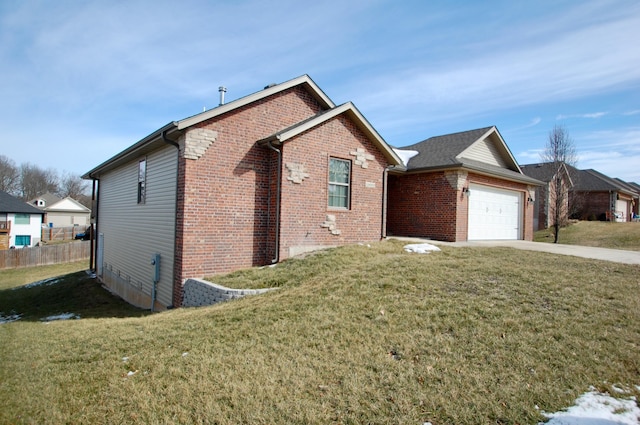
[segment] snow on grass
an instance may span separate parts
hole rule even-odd
[[[0,313],[0,324],[3,324],[13,322],[18,320],[21,318],[21,314],[16,314],[18,313],[13,312],[10,314],[5,315],[5,313],[1,312]]]
[[[64,279],[60,277],[53,277],[55,278],[50,278],[35,282],[22,286],[14,287],[13,290],[29,288],[31,288],[44,285],[45,286],[50,286],[58,283],[62,281]]]
[[[50,316],[40,319],[43,322],[50,323],[48,322],[54,321],[61,320],[80,319],[80,316],[73,313],[64,313]]]
[[[640,407],[639,409],[634,396],[627,399],[620,399],[592,390],[577,398],[575,405],[563,412],[551,413],[543,413],[543,415],[551,419],[544,424],[548,425],[636,425],[640,424]]]
[[[404,248],[405,251],[423,254],[429,253],[433,251],[442,251],[438,247],[427,243],[423,243],[421,244],[413,244],[405,245]]]

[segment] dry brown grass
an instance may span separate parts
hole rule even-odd
[[[564,244],[590,246],[617,249],[640,251],[640,222],[624,222],[575,221],[568,226],[560,229],[559,239],[559,243]],[[553,243],[553,228],[540,231],[534,233],[534,240],[538,242],[548,242]]]
[[[391,241],[371,245],[344,247],[270,268],[217,277],[216,282],[240,287],[280,285],[280,290],[211,307],[170,311],[141,318],[79,320],[53,323],[16,322],[0,326],[0,397],[3,401],[0,423],[109,423],[326,424],[420,424],[429,421],[435,424],[535,423],[543,419],[536,408],[552,412],[568,406],[592,385],[604,390],[615,384],[631,389],[637,397],[640,380],[640,330],[639,267],[499,248],[443,248],[443,252],[424,255],[404,253],[401,242]]]

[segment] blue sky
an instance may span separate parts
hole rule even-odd
[[[27,0],[0,2],[0,122],[2,132],[0,152],[18,163],[30,162],[45,168],[82,174],[167,123],[218,105],[218,86],[227,86],[227,102],[262,89],[266,85],[308,74],[337,105],[351,100],[391,146],[401,147],[438,135],[496,125],[519,164],[536,163],[554,124],[562,124],[572,137],[579,157],[578,168],[593,168],[611,176],[640,183],[640,4],[637,0],[583,1],[375,1],[211,1],[199,0],[109,1]]]

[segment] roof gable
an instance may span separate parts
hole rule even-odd
[[[270,85],[260,91],[225,104],[193,116],[184,119],[177,122],[178,129],[184,129],[249,104],[286,90],[296,86],[301,85],[318,101],[326,108],[332,108],[336,106],[331,100],[315,83],[307,74],[301,76],[280,84]]]
[[[304,132],[309,130],[333,118],[342,114],[348,115],[355,123],[372,141],[391,163],[397,166],[401,166],[403,162],[396,153],[384,140],[358,110],[352,102],[348,102],[339,106],[320,113],[315,116],[282,130],[258,142],[260,144],[281,144]]]
[[[402,148],[402,150],[417,151],[418,154],[410,158],[407,164],[407,172],[431,171],[454,168],[463,168],[490,175],[538,185],[539,181],[523,174],[506,144],[495,126],[429,138],[421,142]]]
[[[58,211],[81,212],[90,212],[90,209],[86,207],[79,202],[70,197],[67,197],[51,205],[49,205],[44,209],[47,211]]]

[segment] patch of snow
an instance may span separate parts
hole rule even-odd
[[[442,251],[437,246],[426,243],[421,243],[423,244],[412,244],[406,245],[404,246],[404,250],[408,252],[412,252],[416,253],[425,254],[429,253],[432,251]]]
[[[11,323],[9,322],[14,322],[20,319],[22,315],[14,312],[11,314],[6,315],[2,312],[0,312],[0,324]]]
[[[59,277],[53,277],[55,278],[50,278],[35,282],[25,285],[17,287],[14,287],[13,290],[16,290],[22,288],[31,288],[44,285],[45,286],[50,286],[59,283],[62,279]]]
[[[546,425],[637,425],[640,423],[640,411],[634,398],[628,399],[618,399],[606,394],[600,393],[593,390],[584,394],[577,399],[574,406],[571,407],[564,412],[552,413],[551,414],[543,413],[543,415],[552,419],[546,423]]]
[[[80,319],[80,316],[73,313],[61,313],[63,314],[54,315],[39,319],[43,322],[48,322],[60,320]]]
[[[393,150],[400,158],[406,167],[410,159],[419,154],[419,152],[414,150],[404,150],[393,148]]]

